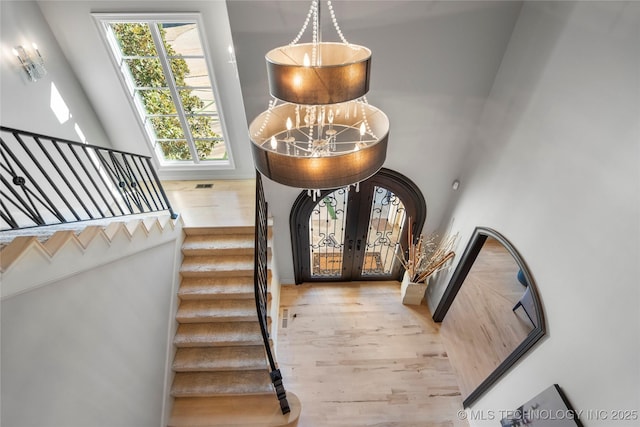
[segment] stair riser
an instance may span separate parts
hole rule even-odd
[[[204,277],[198,278],[188,277],[184,277],[178,291],[178,295],[181,300],[218,300],[241,299],[255,299],[254,278],[252,273],[251,276],[227,277]]]
[[[184,227],[185,234],[188,236],[197,235],[225,235],[236,234],[234,235],[242,234],[253,235],[255,227],[253,226],[236,226],[234,227],[201,227],[203,228],[195,227]]]
[[[183,278],[190,278],[221,277],[227,277],[231,273],[237,276],[242,276],[253,277],[254,272],[253,269],[243,269],[225,270],[215,269],[214,270],[215,266],[211,266],[211,269],[196,269],[198,270],[189,269],[181,270],[180,273]]]
[[[185,317],[177,316],[176,319],[179,323],[183,324],[188,323],[203,323],[207,322],[211,323],[220,322],[253,322],[257,321],[257,314],[253,313],[252,315],[240,316],[203,316]]]
[[[192,249],[183,247],[182,252],[185,257],[190,256],[227,256],[242,255],[253,256],[254,252],[253,248],[202,248]]]
[[[261,338],[257,339],[243,341],[181,341],[178,339],[174,340],[174,345],[178,348],[207,347],[217,347],[240,346],[250,346],[263,345],[263,342]]]
[[[255,300],[255,292],[253,288],[242,291],[224,293],[224,290],[218,290],[207,293],[201,292],[178,292],[178,296],[181,300],[192,301],[206,301],[213,300],[218,301],[241,300]],[[269,292],[267,296],[269,303],[271,300],[271,293]]]
[[[183,264],[180,270],[180,273],[183,278],[188,278],[203,279],[210,278],[214,280],[219,279],[228,278],[229,276],[240,277],[253,281],[254,275],[254,264],[248,265],[235,266],[222,264],[210,264]],[[271,269],[268,267],[267,275],[267,280],[270,281],[272,277]]]
[[[235,367],[231,366],[226,368],[207,368],[203,369],[197,368],[189,369],[191,368],[173,368],[174,372],[188,373],[207,372],[236,372],[244,370],[256,370],[260,369],[267,370],[267,364],[261,365],[257,364],[245,367]]]
[[[221,293],[223,292],[215,293],[184,293],[179,291],[178,296],[181,300],[193,301],[196,300],[231,300],[236,299],[255,300],[255,294],[253,290],[240,293]]]
[[[175,398],[186,398],[193,397],[191,398],[204,397],[231,396],[263,395],[267,395],[271,396],[277,401],[275,396],[274,391],[268,390],[270,391],[257,391],[253,392],[235,391],[215,392],[217,391],[206,393],[208,392],[195,392],[185,393],[175,392],[171,392],[171,396]]]

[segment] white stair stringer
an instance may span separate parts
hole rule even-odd
[[[78,232],[71,230],[56,231],[44,242],[33,236],[18,236],[0,251],[0,262],[1,298],[4,299],[59,280],[156,246],[178,239],[182,239],[182,231],[183,223],[181,217],[176,220],[171,219],[169,215],[161,215],[142,219],[136,219],[127,221],[120,218],[106,225],[91,225]]]

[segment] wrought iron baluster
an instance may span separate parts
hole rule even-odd
[[[255,295],[257,312],[261,331],[266,352],[269,364],[271,370],[270,375],[283,414],[289,413],[290,409],[282,379],[281,371],[277,367],[272,353],[267,326],[267,291],[268,285],[267,264],[268,228],[267,224],[268,208],[264,195],[260,173],[256,170],[256,197],[255,230],[254,271]]]
[[[44,219],[35,206],[35,205],[27,192],[25,192],[26,202],[22,197],[4,177],[0,177],[1,181],[8,189],[19,203],[19,204],[13,199],[8,196],[5,192],[0,192],[0,194],[4,197],[21,212],[30,219],[37,225],[41,225],[45,224]]]
[[[84,210],[90,219],[95,219],[94,218],[91,212],[84,203],[81,197],[77,193],[66,177],[57,166],[53,160],[51,160],[54,167],[58,172]],[[84,185],[78,176],[75,170],[62,150],[60,146],[55,139],[50,139],[59,154],[65,162],[67,166],[78,182],[85,190]],[[47,151],[43,148],[39,138],[34,138],[38,143],[45,154],[46,153],[47,157],[51,158]]]
[[[12,228],[18,228],[18,224],[17,222],[11,213],[2,200],[1,198],[0,201],[0,205],[2,209],[0,213],[0,217],[4,221]],[[4,193],[0,192],[0,195],[1,193],[4,197]]]
[[[127,184],[130,190],[132,199],[133,199],[140,212],[145,212],[145,204],[149,212],[152,208],[141,186],[138,178],[128,160],[129,156],[121,153],[120,157],[119,166],[122,170],[123,176],[125,176],[127,180]]]
[[[150,190],[142,172],[139,166],[139,161],[140,161],[139,157],[132,157],[131,160],[137,171],[140,178],[138,184],[142,183],[143,184],[149,199],[152,201],[156,211],[160,209],[153,194]],[[150,210],[154,210],[149,203],[147,198],[147,204]]]
[[[161,194],[164,201],[166,207],[170,212],[173,219],[177,218],[177,214],[173,210],[170,204],[163,187],[162,186],[156,172],[151,163],[151,159],[146,157],[146,162],[149,169],[155,180],[149,182],[151,182],[153,186],[154,181],[157,185],[159,193]]]
[[[122,193],[126,196],[129,201],[129,208],[133,211],[133,206],[138,207],[139,212],[143,212],[142,207],[135,191],[135,184],[131,182],[126,170],[120,162],[120,158],[116,157],[116,153],[109,152],[109,157],[115,173],[119,180],[119,185],[122,189]]]
[[[126,183],[119,178],[121,178],[118,173],[118,170],[115,165],[109,164],[103,156],[101,151],[97,150],[96,149],[96,153],[107,173],[111,179],[114,186],[118,191],[125,205],[131,214],[135,213],[130,202],[129,198],[124,189]],[[107,155],[111,156],[111,153],[107,151]],[[109,157],[112,161],[114,160],[110,157]]]
[[[84,173],[91,183],[103,202],[105,207],[108,209],[112,216],[116,216],[116,215],[109,205],[106,199],[98,187],[96,183],[77,153],[74,145],[69,145],[70,150],[73,154]],[[105,219],[106,215],[92,196],[91,193],[83,183],[83,187],[94,204],[102,217]],[[79,179],[81,183],[84,181]],[[88,161],[91,161],[90,157]]]
[[[0,169],[3,173],[0,183],[0,221],[12,228],[79,221],[156,211],[169,210],[172,218],[177,218],[163,189],[149,157],[5,127],[0,125]]]
[[[37,182],[14,154],[4,142],[3,140],[0,140],[3,147],[20,170],[22,176],[15,174],[14,178],[22,178],[21,184],[15,184],[20,186],[25,193],[25,197],[29,198],[38,218],[42,219],[41,215],[27,194],[26,182],[28,182],[35,187],[47,204],[43,203],[43,207],[48,208],[60,222],[65,222],[65,218],[45,193]],[[17,133],[13,133],[14,137],[18,142],[26,153],[34,162],[37,168],[48,178],[46,173],[36,160],[30,151]],[[44,224],[44,219],[43,221],[36,224],[40,225]],[[48,179],[50,186],[54,184]],[[20,181],[14,180],[14,183]]]
[[[61,171],[58,165],[53,159],[48,151],[43,147],[39,137],[33,137],[33,139],[40,148],[42,152],[48,160],[60,177],[64,182],[67,186],[73,195],[79,200],[77,194],[68,181],[65,175]],[[42,168],[41,171],[60,198],[67,207],[71,213],[77,220],[81,220],[81,218],[76,211],[72,205],[58,188],[53,182],[49,174],[47,174]],[[84,208],[84,204],[81,201],[81,203]]]
[[[84,151],[86,156],[90,159],[90,162],[93,166],[96,173],[100,178],[103,185],[107,190],[121,214],[122,215],[126,215],[125,212],[118,202],[117,198],[115,196],[114,191],[111,190],[109,184],[105,178],[102,172],[98,166],[104,167],[104,161],[98,152],[94,147],[85,146],[82,147]],[[91,157],[90,153],[94,153],[95,159]],[[109,206],[108,202],[106,206]]]
[[[27,181],[15,172],[15,170],[6,156],[4,141],[1,141],[3,150],[0,150],[0,154],[4,162],[1,166],[12,178],[12,183],[9,183],[4,176],[0,176],[1,181],[4,185],[21,204],[17,203],[8,196],[4,191],[0,191],[0,195],[1,195],[27,217],[37,224],[42,224],[44,221],[38,211],[28,194],[24,193],[28,200],[26,202],[18,193],[13,186],[23,184]],[[7,206],[3,204],[3,208],[6,212],[6,220],[4,215],[3,218],[12,228],[18,228],[17,223]]]

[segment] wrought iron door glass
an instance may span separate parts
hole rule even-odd
[[[371,276],[388,275],[392,273],[397,254],[401,251],[400,242],[406,215],[405,206],[398,196],[386,188],[374,186],[372,202],[368,224],[367,240],[365,246],[365,253],[361,272],[361,276]]]
[[[345,229],[349,188],[341,188],[328,194],[318,201],[309,217],[309,237],[311,274],[311,278],[338,278],[342,276]]]

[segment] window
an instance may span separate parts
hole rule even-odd
[[[203,43],[203,29],[197,17],[184,15],[153,17],[107,15],[97,17],[103,29],[102,34],[106,41],[118,69],[121,79],[160,166],[184,165],[231,166],[229,149],[225,141],[225,133],[220,106],[217,99],[212,70]]]

